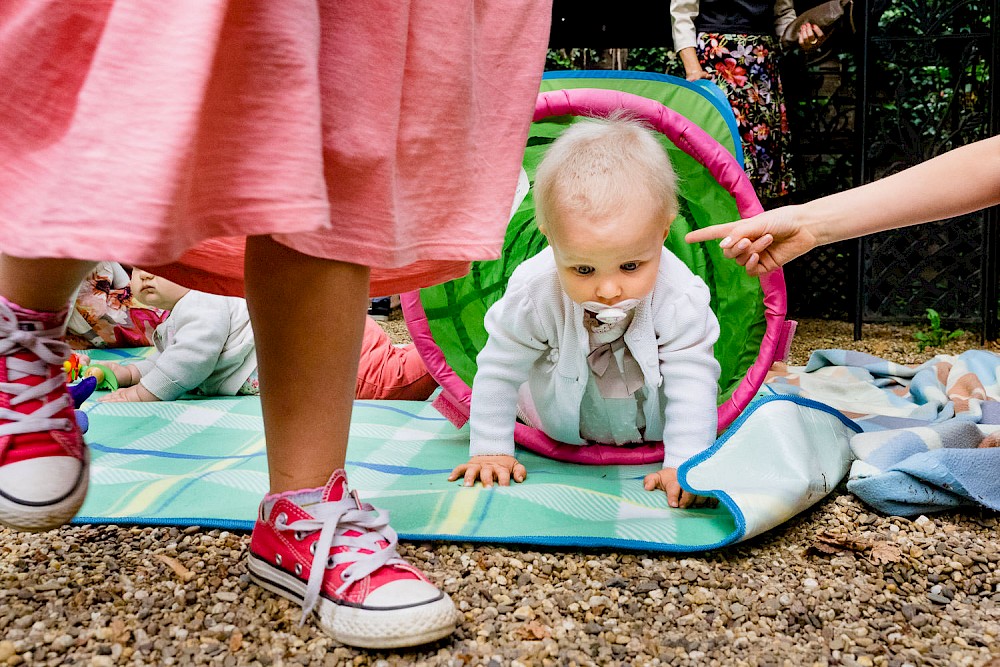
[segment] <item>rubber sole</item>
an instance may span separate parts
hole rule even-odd
[[[321,628],[334,639],[344,644],[361,648],[388,649],[416,646],[439,640],[453,633],[456,628],[457,612],[450,598],[442,592],[439,598],[415,605],[388,609],[370,608],[339,603],[321,596],[315,610]],[[262,588],[301,604],[305,593],[306,583],[289,573],[273,566],[251,553],[247,559],[250,578]]]
[[[82,468],[74,486],[58,499],[45,503],[24,503],[0,491],[0,524],[16,530],[28,532],[42,532],[58,528],[66,524],[77,514],[85,499],[89,483],[89,451],[85,448]]]

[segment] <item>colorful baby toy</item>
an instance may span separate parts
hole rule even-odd
[[[96,363],[84,364],[82,356],[72,353],[69,360],[63,362],[63,368],[67,375],[67,382],[72,383],[87,377],[93,377],[96,381],[96,388],[114,391],[119,388],[117,379],[113,371],[106,366]]]
[[[83,378],[81,381],[68,387],[69,392],[74,404],[74,411],[77,423],[82,433],[87,433],[89,426],[89,419],[86,413],[80,409],[82,405],[92,394],[96,388],[97,384],[97,379],[91,376]]]

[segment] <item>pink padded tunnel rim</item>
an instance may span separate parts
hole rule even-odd
[[[537,98],[534,121],[553,116],[571,115],[604,117],[619,109],[626,109],[666,136],[671,142],[705,166],[716,180],[734,197],[741,217],[749,217],[764,211],[742,167],[725,148],[698,126],[680,114],[653,100],[621,91],[583,88],[543,92]],[[783,273],[779,270],[761,277],[766,328],[757,358],[728,400],[718,407],[718,432],[723,431],[747,406],[762,384],[773,361],[781,358],[787,300]],[[417,291],[402,295],[402,306],[407,326],[430,372],[443,389],[436,405],[459,427],[468,419],[472,390],[449,366],[443,352],[433,338]],[[556,442],[537,429],[518,424],[515,430],[515,440],[527,449],[554,459],[589,464],[634,464],[662,462],[662,443],[652,443],[638,447],[619,447],[607,445],[592,445],[583,447]]]

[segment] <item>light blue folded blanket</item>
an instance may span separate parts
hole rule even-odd
[[[954,356],[940,355],[918,366],[905,366],[862,353],[845,350],[819,350],[813,353],[806,367],[792,367],[772,373],[763,391],[807,398],[828,404],[844,413],[866,432],[852,437],[851,447],[856,459],[849,474],[848,489],[874,508],[885,513],[909,516],[963,506],[980,505],[1000,511],[1000,448],[979,448],[985,434],[996,431],[1000,422],[1000,355],[977,349]]]
[[[982,505],[1000,511],[1000,448],[977,448],[985,436],[975,424],[957,419],[927,426],[858,434],[851,439],[851,447],[858,460],[853,464],[847,486],[850,491],[882,513],[908,516],[966,506]]]

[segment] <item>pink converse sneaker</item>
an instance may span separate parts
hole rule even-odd
[[[62,341],[65,313],[36,313],[18,307],[0,297],[0,523],[18,530],[43,531],[62,526],[74,516],[84,501],[88,483],[88,454],[74,416],[73,403],[66,387],[62,363],[69,358],[70,347]]]
[[[456,627],[457,612],[450,598],[427,580],[421,572],[399,557],[396,551],[397,535],[388,524],[387,514],[359,501],[357,494],[348,491],[344,470],[337,470],[323,488],[264,497],[252,535],[248,565],[252,579],[266,589],[303,604],[303,619],[315,609],[321,628],[341,643],[364,648],[396,648],[424,644],[450,635]]]

